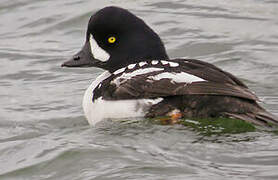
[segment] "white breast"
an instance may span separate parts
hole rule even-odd
[[[101,97],[97,99],[93,102],[92,100],[93,96],[93,90],[97,87],[99,83],[111,75],[108,71],[106,71],[96,78],[96,79],[87,89],[84,95],[83,100],[83,109],[85,113],[85,115],[90,125],[95,125],[99,122],[105,119],[112,118],[124,118],[139,117],[143,117],[149,108],[154,104],[156,104],[163,100],[162,98],[152,99],[125,100],[109,101],[105,100]]]

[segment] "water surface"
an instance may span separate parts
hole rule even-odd
[[[95,68],[87,69],[72,69],[60,68],[60,64],[79,50],[84,43],[87,22],[91,14],[108,5],[117,5],[128,9],[145,20],[161,37],[171,57],[197,58],[214,64],[232,73],[244,81],[261,99],[264,107],[278,116],[278,2],[271,0],[215,0],[208,2],[204,0],[176,0],[170,1],[160,0],[144,1],[112,0],[108,1],[96,0],[62,0],[58,1],[44,0],[1,0],[0,5],[0,147],[0,179],[26,179],[31,180],[48,179],[71,180],[88,179],[150,179],[278,179],[278,136],[264,132],[256,132],[231,135],[204,137],[188,128],[177,125],[167,126],[152,124],[144,121],[131,123],[109,122],[94,128],[89,127],[83,115],[81,104],[83,94],[87,86],[103,71]]]

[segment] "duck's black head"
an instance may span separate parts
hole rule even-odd
[[[132,63],[138,62],[142,60],[155,59],[168,59],[163,43],[159,37],[145,22],[128,11],[124,9],[116,7],[107,7],[100,10],[93,15],[90,18],[86,35],[86,41],[81,51],[74,55],[72,59],[62,64],[62,66],[71,67],[91,67],[93,66],[108,70],[111,72]]]

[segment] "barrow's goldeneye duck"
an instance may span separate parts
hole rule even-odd
[[[109,118],[150,117],[168,116],[173,117],[195,118],[218,117],[227,117],[241,119],[259,125],[267,125],[270,123],[278,124],[278,118],[266,111],[257,104],[258,99],[255,94],[251,92],[245,84],[231,74],[222,70],[211,64],[202,61],[190,59],[169,59],[163,44],[159,37],[145,22],[128,11],[124,9],[116,7],[106,7],[93,14],[89,21],[87,30],[85,43],[81,51],[74,55],[72,59],[62,64],[62,66],[71,67],[97,67],[107,70],[98,77],[89,87],[85,93],[83,101],[83,108],[88,121],[92,126],[104,119]]]

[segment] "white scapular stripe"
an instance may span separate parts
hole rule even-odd
[[[147,62],[140,62],[139,65],[141,67],[147,64]]]
[[[175,62],[169,62],[170,67],[175,67],[179,66],[179,64]]]
[[[132,69],[137,65],[135,64],[130,64],[129,66],[128,64],[128,69]]]
[[[190,83],[195,82],[206,81],[203,79],[188,73],[182,72],[178,73],[174,73],[164,72],[165,73],[158,74],[154,76],[151,76],[148,78],[156,81],[163,79],[171,79],[171,82],[182,83]]]
[[[159,61],[155,60],[154,59],[151,63],[153,64],[151,65],[155,65],[158,64]]]
[[[125,66],[124,68],[121,68],[117,70],[114,72],[112,73],[115,75],[119,74],[125,71],[126,70]]]
[[[169,64],[169,62],[167,61],[162,60],[161,62],[163,66],[164,65]]]
[[[140,75],[149,73],[152,72],[165,70],[162,68],[155,68],[151,67],[149,68],[138,69],[136,70],[128,73],[124,73],[120,76],[116,78],[111,82],[115,84],[118,86],[127,80],[132,78],[133,77]]]
[[[92,54],[94,58],[100,61],[104,62],[109,60],[110,56],[109,54],[98,45],[92,34],[90,34],[90,38],[89,40],[91,51]]]

